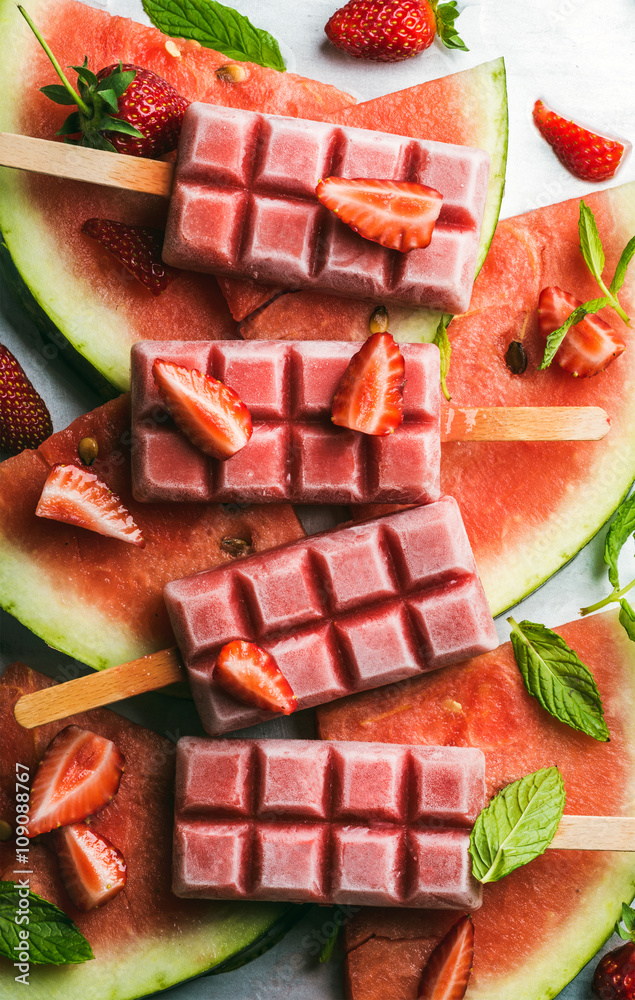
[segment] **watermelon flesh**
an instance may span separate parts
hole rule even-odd
[[[26,451],[0,465],[0,604],[48,643],[98,669],[122,663],[175,643],[162,598],[162,587],[168,582],[232,560],[232,554],[220,545],[223,538],[242,538],[257,552],[302,537],[304,533],[290,505],[252,506],[242,509],[235,505],[138,504],[132,497],[130,475],[129,398],[125,395],[75,420],[66,430],[53,435],[36,451]],[[144,550],[78,527],[34,516],[36,505],[49,469],[56,462],[77,462],[77,444],[86,435],[98,441],[99,456],[92,467],[122,500],[147,539]]]
[[[599,743],[552,718],[527,694],[509,643],[492,652],[414,681],[349,698],[319,709],[319,730],[321,738],[480,747],[486,756],[486,782],[489,796],[524,774],[545,766],[558,765],[565,780],[568,814],[632,815],[635,789],[635,738],[632,721],[635,704],[635,648],[618,622],[617,612],[609,612],[557,628],[595,675],[611,735],[610,743]],[[484,906],[473,914],[476,944],[473,972],[466,1000],[546,1000],[555,996],[603,944],[619,916],[622,900],[631,901],[635,887],[635,862],[629,853],[548,850],[546,854],[498,882],[484,887]],[[354,918],[348,932],[347,973],[351,1000],[413,1000],[424,960],[447,928],[431,911],[388,913],[375,909]]]

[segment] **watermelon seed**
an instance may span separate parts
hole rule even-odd
[[[95,438],[89,436],[81,439],[78,445],[78,453],[81,460],[86,466],[91,466],[98,456],[98,443]]]
[[[9,823],[3,820],[0,820],[0,842],[5,842],[9,840],[12,836],[13,832],[12,828]]]
[[[388,332],[389,324],[389,315],[387,309],[383,306],[378,306],[373,311],[369,319],[369,330],[371,334]]]
[[[224,536],[220,541],[220,548],[224,551],[236,557],[246,556],[253,552],[253,546],[251,542],[239,537]]]
[[[245,82],[249,77],[249,72],[246,67],[238,63],[234,63],[230,62],[217,68],[216,73],[217,78],[222,82],[231,84]]]
[[[522,374],[526,370],[528,361],[526,352],[522,344],[518,341],[511,341],[505,354],[505,361],[506,365],[512,374],[517,375]]]

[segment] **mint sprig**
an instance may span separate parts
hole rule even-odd
[[[579,609],[583,616],[602,609],[613,603],[620,603],[619,621],[625,629],[630,639],[635,640],[635,619],[631,619],[633,612],[629,603],[625,600],[625,596],[635,585],[635,579],[631,580],[627,585],[620,586],[618,563],[619,556],[624,545],[629,538],[635,534],[635,495],[626,499],[620,506],[616,515],[609,528],[605,539],[604,556],[604,561],[608,568],[609,581],[613,589],[608,596],[589,606]]]
[[[447,0],[449,1],[438,6],[433,2],[433,9],[435,14],[438,37],[447,48],[459,49],[467,52],[469,50],[459,35],[454,23],[460,13],[457,8],[457,0]]]
[[[17,885],[11,881],[0,881],[0,954],[12,961],[16,961],[16,952],[28,951],[30,963],[61,965],[82,963],[95,958],[91,946],[70,918],[55,905],[29,890],[28,897],[20,896]],[[28,913],[29,923],[16,924],[17,913]],[[19,902],[28,898],[28,910]],[[28,931],[28,938],[23,936]]]
[[[615,931],[623,940],[630,941],[635,941],[635,909],[623,902],[622,907],[622,912],[620,920],[616,924]]]
[[[557,767],[550,767],[539,770],[508,785],[498,793],[480,813],[471,832],[469,850],[474,878],[483,883],[497,881],[542,854],[552,841],[564,811],[565,791],[563,779]]]
[[[603,714],[601,698],[593,676],[590,671],[560,635],[540,624],[523,621],[518,625],[511,616],[508,620],[512,626],[511,639],[515,657],[529,694],[536,698],[542,707],[561,722],[602,742],[609,741],[610,735]]]
[[[286,69],[277,40],[266,31],[255,27],[247,17],[215,0],[143,0],[143,7],[153,24],[164,33],[180,38],[193,39],[205,47],[212,48],[237,61],[249,61],[281,71]]]
[[[448,390],[446,380],[449,373],[452,349],[447,330],[449,324],[453,318],[453,314],[445,314],[441,316],[433,342],[438,346],[440,353],[440,383],[443,394],[449,402],[451,399],[451,395]]]
[[[629,602],[624,598],[620,600],[619,622],[625,630],[630,640],[635,642],[635,612]]]

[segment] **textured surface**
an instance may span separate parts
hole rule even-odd
[[[378,438],[335,426],[330,420],[332,396],[358,345],[334,342],[272,343],[217,342],[139,342],[132,350],[133,488],[138,501],[290,501],[298,503],[428,502],[439,497],[439,354],[433,345],[402,345],[405,362],[404,424],[393,434]],[[251,412],[255,432],[246,447],[226,461],[213,460],[194,447],[168,417],[152,375],[152,364],[157,357],[212,375],[235,390]]]
[[[203,725],[211,735],[228,732],[271,717],[253,707],[242,705],[213,684],[213,669],[220,647],[237,638],[252,640],[272,654],[293,689],[301,709],[435,669],[495,647],[497,638],[456,502],[447,497],[435,503],[333,531],[244,560],[218,572],[214,570],[167,584],[164,593],[167,609],[185,663]]]
[[[295,288],[318,288],[335,293],[457,313],[467,309],[472,286],[489,173],[489,157],[484,151],[415,139],[196,103],[185,114],[163,252],[165,261],[183,268],[251,278]],[[316,201],[315,188],[320,179],[329,175],[411,181],[433,187],[443,195],[443,206],[429,247],[404,254],[387,249],[356,234]]]
[[[243,898],[402,906],[474,908],[481,904],[481,888],[470,875],[467,851],[470,828],[484,802],[484,756],[477,748],[399,747],[374,743],[326,743],[304,740],[237,740],[215,741],[186,737],[179,742],[177,754],[176,805],[173,887],[177,895],[207,898]]]

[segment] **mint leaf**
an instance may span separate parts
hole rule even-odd
[[[10,881],[0,881],[0,954],[12,960],[16,961],[16,952],[23,948],[29,952],[29,962],[36,964],[49,964],[60,965],[81,963],[94,958],[91,946],[70,918],[56,906],[29,890],[28,897],[20,897],[17,884]],[[16,924],[16,914],[28,913],[30,923]],[[20,898],[28,898],[29,910],[20,907]],[[23,936],[28,930],[28,939]]]
[[[587,301],[575,309],[566,320],[563,325],[548,335],[543,359],[538,370],[544,370],[549,367],[568,330],[582,320],[588,315],[594,313],[609,304],[606,297],[596,299]]]
[[[615,271],[614,276],[610,285],[609,290],[612,295],[616,295],[623,285],[625,279],[628,266],[635,252],[635,235],[629,242],[623,251]]]
[[[549,767],[526,776],[502,789],[480,813],[471,832],[469,849],[474,877],[482,883],[496,881],[542,854],[553,839],[564,810],[565,800],[564,782],[557,767]]]
[[[602,274],[605,264],[605,256],[594,215],[582,199],[580,205],[579,226],[580,248],[586,264],[598,283],[602,287]]]
[[[447,388],[446,381],[449,372],[451,356],[451,346],[447,332],[447,329],[453,317],[452,314],[444,314],[440,319],[434,339],[433,343],[438,346],[440,353],[440,381],[443,394],[448,401],[451,401],[451,396]]]
[[[435,13],[437,28],[437,34],[444,45],[448,48],[453,48],[465,51],[469,51],[462,39],[459,37],[457,29],[454,26],[454,22],[460,13],[457,8],[457,0],[447,0],[449,1],[435,8]]]
[[[344,914],[340,906],[335,906],[333,912],[333,918],[334,928],[325,943],[319,955],[319,963],[324,964],[331,961],[334,953],[341,928],[344,921]]]
[[[285,66],[277,41],[267,32],[252,25],[248,18],[215,0],[143,0],[143,7],[153,24],[164,33],[180,38],[194,39],[204,46],[214,49],[238,61],[251,61],[263,66],[285,71]]]
[[[635,938],[635,910],[625,903],[622,903],[622,914],[620,919],[615,926],[616,933],[624,940],[633,941]],[[623,922],[626,927],[621,927]]]
[[[630,640],[635,642],[635,612],[628,601],[623,598],[620,601],[619,622],[624,628]]]
[[[619,508],[616,516],[610,526],[605,540],[604,561],[609,568],[608,572],[609,580],[615,590],[619,589],[618,558],[623,546],[631,535],[635,533],[635,495],[622,503]]]
[[[543,708],[560,721],[602,742],[609,741],[610,735],[604,718],[600,695],[592,674],[560,635],[542,625],[524,621],[519,624],[509,617],[512,628],[511,639],[517,664],[523,677],[528,692],[537,699]]]

